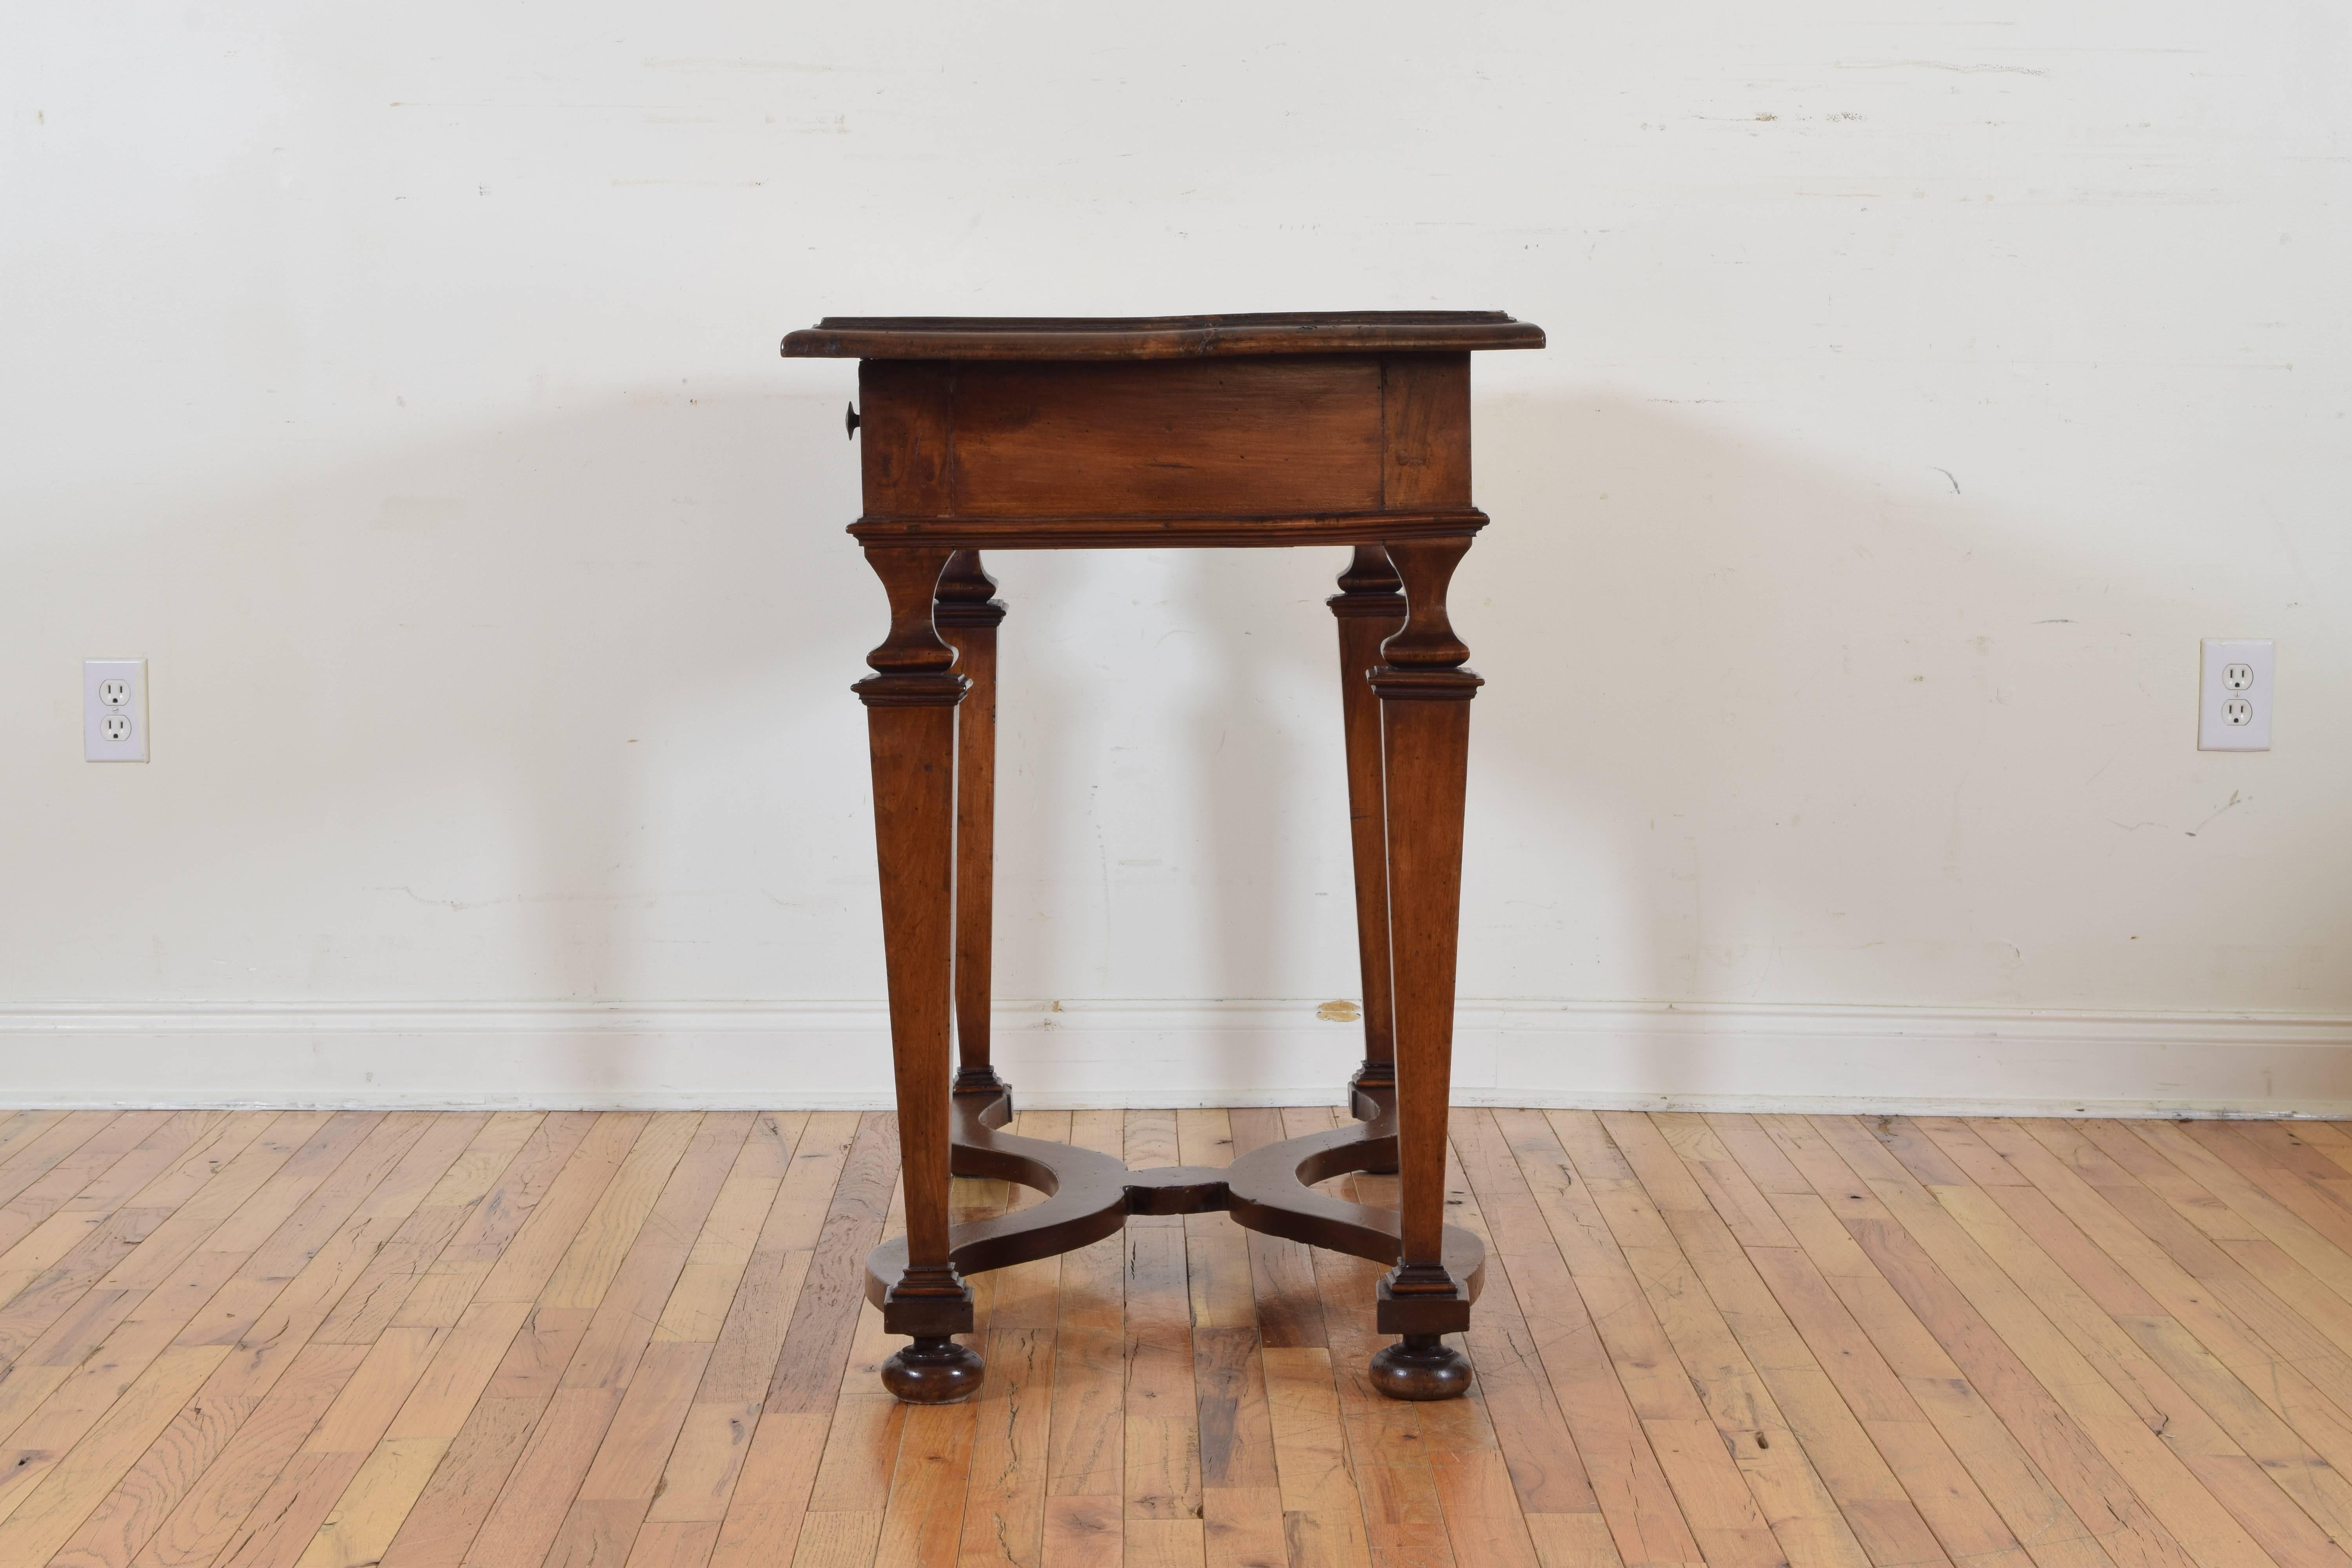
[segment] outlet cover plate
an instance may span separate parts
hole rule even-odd
[[[147,730],[146,672],[143,659],[89,659],[84,662],[85,760],[91,762],[147,762],[149,758]]]
[[[2207,639],[2203,640],[2198,749],[2208,751],[2255,752],[2271,750],[2274,686],[2274,641],[2271,639]]]

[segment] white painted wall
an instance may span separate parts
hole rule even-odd
[[[311,5],[176,3],[14,8],[0,27],[0,1096],[300,1098],[440,1097],[875,1096],[887,1087],[860,710],[845,689],[882,626],[880,597],[840,529],[856,509],[846,364],[778,361],[776,338],[820,315],[1500,306],[1547,327],[1552,349],[1478,361],[1479,498],[1497,521],[1463,570],[1459,618],[1480,670],[1461,990],[1499,1016],[1633,1019],[1546,1035],[1483,1083],[1522,1098],[1856,1097],[2253,1107],[2352,1105],[2351,308],[2352,19],[2330,4],[1459,5]],[[1320,1093],[1349,1048],[1311,1005],[1354,994],[1327,552],[1007,556],[1000,994],[1102,1005],[1134,1026],[1073,1056],[1017,1030],[1029,1088],[1076,1097]],[[2199,637],[2278,638],[2277,750],[2259,756],[2193,750]],[[80,762],[79,660],[150,658],[153,763]],[[1225,998],[1264,999],[1271,1033],[1239,1051],[1182,1021]],[[776,1049],[706,1049],[713,1007]]]

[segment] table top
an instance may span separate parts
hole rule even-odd
[[[783,356],[872,359],[1034,361],[1135,360],[1348,353],[1435,353],[1545,347],[1544,331],[1500,311],[1350,311],[1262,313],[1130,318],[829,317],[782,340]]]

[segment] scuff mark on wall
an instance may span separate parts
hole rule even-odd
[[[1962,63],[1919,59],[1881,61],[1841,60],[1835,63],[1838,69],[1926,68],[1962,74],[2013,74],[2046,78],[2050,73],[2044,68],[1988,63]]]
[[[2186,836],[2192,837],[2220,816],[2242,803],[2240,792],[2233,791],[2228,802],[2200,822],[2196,828],[2185,830]]]

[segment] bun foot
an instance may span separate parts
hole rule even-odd
[[[1467,1358],[1435,1335],[1405,1335],[1399,1342],[1375,1353],[1370,1360],[1370,1381],[1376,1391],[1391,1399],[1412,1401],[1434,1401],[1462,1397],[1471,1385],[1471,1366]]]
[[[902,1402],[922,1405],[953,1404],[965,1400],[981,1386],[984,1374],[984,1360],[977,1353],[950,1338],[918,1338],[885,1361],[880,1376],[885,1389]]]

